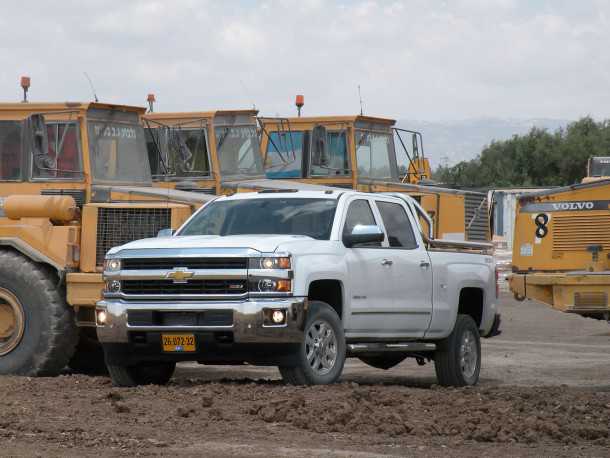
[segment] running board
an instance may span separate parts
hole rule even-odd
[[[353,354],[361,353],[382,352],[421,352],[436,351],[436,343],[412,342],[404,342],[402,343],[363,343],[347,344],[348,351]]]

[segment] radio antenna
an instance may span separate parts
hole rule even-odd
[[[88,72],[83,72],[85,76],[88,81],[94,97],[95,102],[99,102],[95,89],[93,85],[92,81],[87,73]]]
[[[360,107],[360,114],[362,117],[363,113],[363,103],[361,95],[361,88],[359,84],[358,86],[358,91]]]

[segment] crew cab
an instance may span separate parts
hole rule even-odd
[[[357,357],[371,366],[387,369],[412,356],[420,364],[434,360],[439,383],[451,387],[477,384],[481,362],[480,336],[491,334],[496,316],[495,266],[488,244],[432,240],[422,228],[427,216],[414,199],[404,195],[387,195],[338,190],[315,191],[264,191],[219,197],[201,208],[174,234],[132,242],[109,250],[104,267],[105,292],[96,309],[97,331],[113,383],[118,386],[168,382],[178,361],[196,361],[203,364],[242,364],[277,365],[285,382],[292,384],[328,384],[340,378],[346,357]]]

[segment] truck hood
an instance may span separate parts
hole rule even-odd
[[[128,243],[124,245],[112,248],[108,253],[110,256],[126,250],[172,249],[184,249],[217,248],[235,248],[252,249],[264,253],[274,252],[279,245],[297,241],[314,240],[308,236],[294,235],[245,235],[225,236],[204,235],[200,236],[182,236],[166,237],[143,239]]]

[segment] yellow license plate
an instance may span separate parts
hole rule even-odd
[[[162,346],[164,352],[196,352],[195,336],[192,334],[162,334]]]

